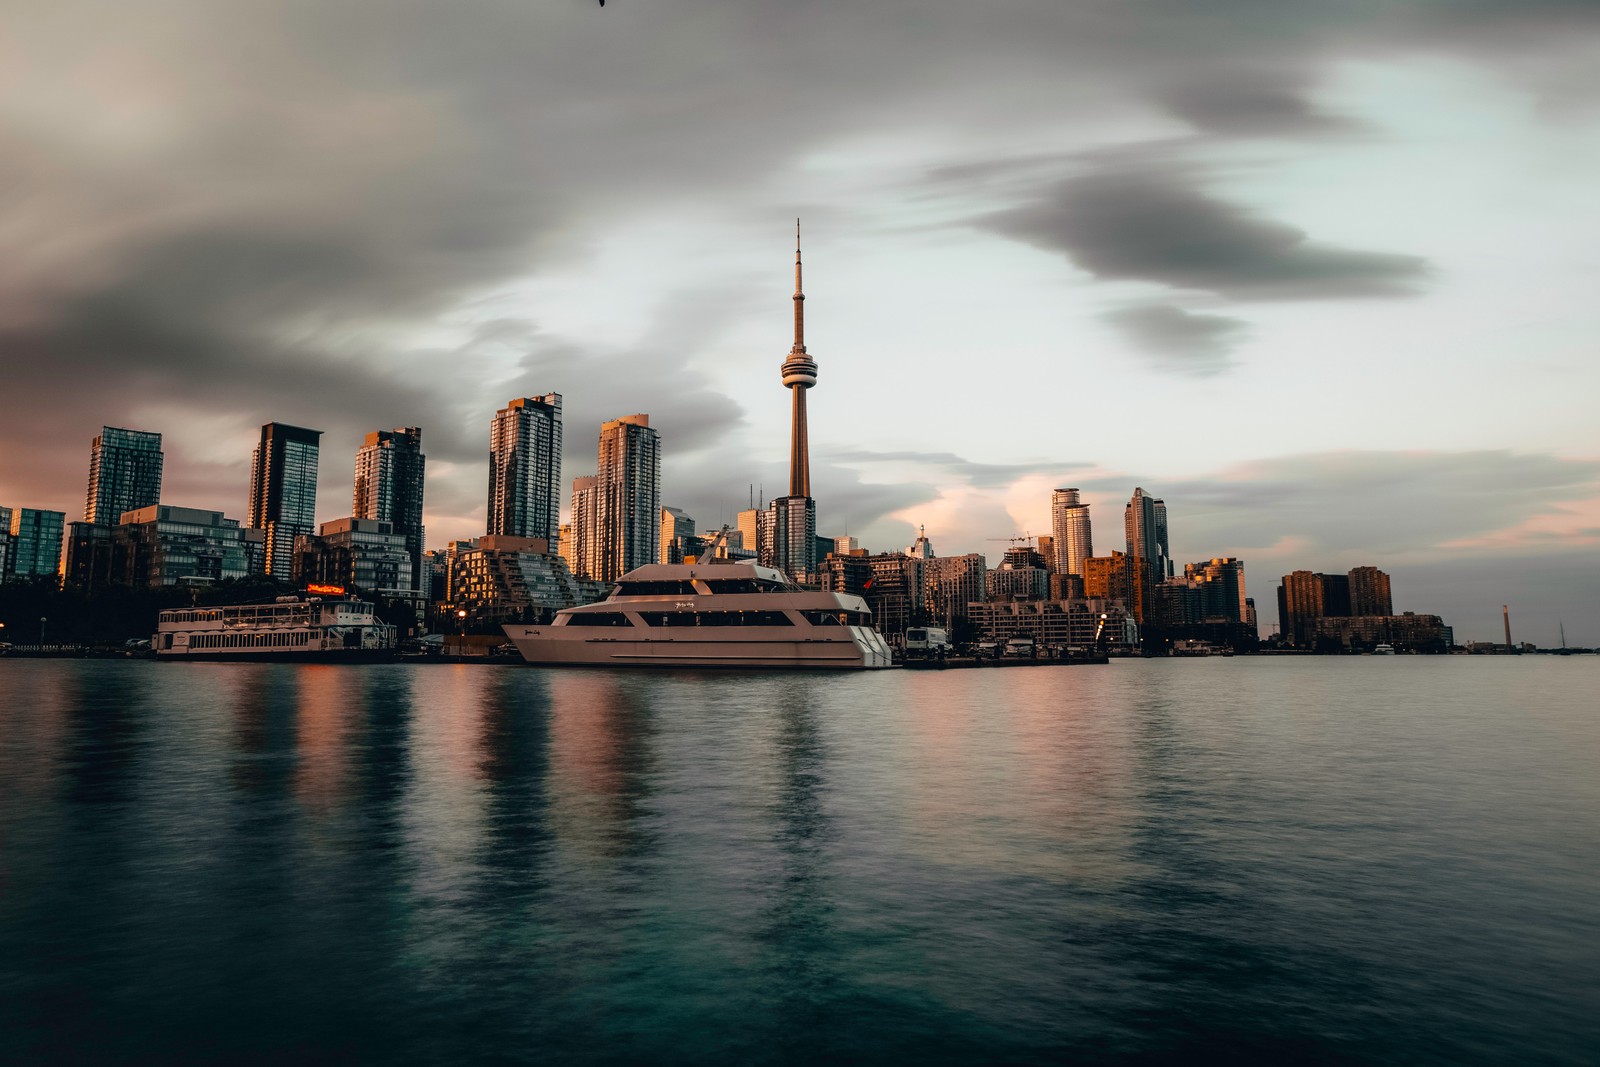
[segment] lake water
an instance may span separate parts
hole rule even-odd
[[[624,674],[462,665],[335,667],[0,660],[0,1060],[14,1062],[852,1062],[985,1063],[1262,1061],[1440,1063],[1596,1063],[1600,1053],[1600,658],[1238,658],[1024,669],[808,676]]]

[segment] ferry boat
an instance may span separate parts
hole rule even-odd
[[[559,610],[549,625],[506,624],[503,631],[527,663],[538,665],[655,668],[821,669],[869,669],[893,667],[891,649],[871,624],[870,610],[862,597],[800,588],[781,571],[751,563],[719,561],[700,565],[644,565],[622,576],[606,601]]]
[[[187,608],[161,611],[152,644],[156,658],[197,661],[234,660],[271,661],[307,660],[340,662],[390,659],[396,654],[396,627],[376,620],[373,604],[341,595],[332,598],[287,596],[270,603]]]

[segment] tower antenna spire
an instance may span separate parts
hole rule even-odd
[[[794,306],[794,340],[792,353],[805,354],[803,312],[803,303],[805,299],[803,291],[802,274],[800,219],[796,218],[796,244]]]

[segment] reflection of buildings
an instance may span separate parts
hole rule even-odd
[[[491,449],[488,496],[487,534],[539,538],[553,543],[558,536],[562,425],[562,395],[552,392],[543,396],[513,399],[495,415],[491,426]]]
[[[561,673],[551,676],[549,723],[549,824],[563,850],[592,861],[622,858],[634,850],[640,836],[636,823],[648,795],[645,787],[651,763],[650,718],[612,674],[597,672]]]
[[[252,479],[246,526],[265,531],[264,572],[275,578],[290,579],[295,537],[313,535],[321,431],[268,422],[262,427],[260,442],[252,456]]]
[[[352,518],[389,524],[393,532],[403,537],[411,562],[412,588],[424,589],[422,559],[424,548],[423,504],[425,459],[420,449],[421,428],[405,427],[389,431],[380,430],[368,434],[356,457]]]
[[[105,426],[92,444],[84,521],[106,525],[115,524],[124,513],[157,504],[160,498],[163,463],[160,434]]]

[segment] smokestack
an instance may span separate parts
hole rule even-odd
[[[1508,652],[1513,650],[1509,620],[1509,610],[1507,605],[1503,605],[1503,616],[1505,643]]]

